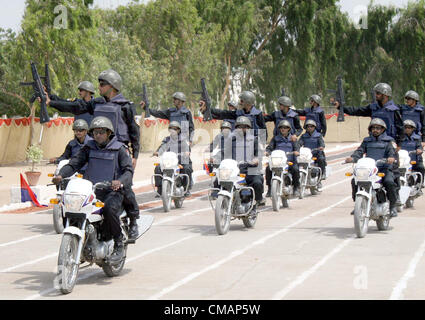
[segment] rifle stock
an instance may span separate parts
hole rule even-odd
[[[142,94],[142,98],[145,103],[144,112],[145,110],[145,117],[150,117],[151,115],[149,109],[150,103],[148,99],[146,84],[143,84],[142,89],[143,90]]]

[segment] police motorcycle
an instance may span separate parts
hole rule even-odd
[[[162,174],[154,174],[151,179],[151,182],[155,193],[156,193],[154,181],[155,176],[161,177],[162,181],[162,190],[161,195],[163,203],[163,208],[165,212],[169,212],[171,208],[171,201],[173,200],[175,208],[181,208],[183,204],[184,198],[189,186],[189,182],[183,187],[183,177],[186,177],[186,181],[189,181],[189,175],[180,173],[180,171],[183,167],[179,165],[178,154],[172,151],[168,151],[163,153],[160,158],[160,162],[153,165],[161,167]]]
[[[377,166],[387,163],[387,159],[381,159],[376,161],[371,158],[366,157],[358,160],[357,163],[353,164],[353,173],[346,173],[347,176],[354,176],[354,181],[358,188],[355,199],[354,216],[354,226],[357,237],[362,238],[367,234],[369,220],[375,220],[379,231],[388,230],[390,219],[390,206],[386,196],[386,192],[383,186],[382,179],[385,175],[384,173],[380,173]]]
[[[320,150],[318,148],[312,149],[305,147],[300,147],[300,155],[296,158],[299,166],[300,180],[300,192],[299,199],[303,199],[305,193],[305,189],[309,188],[312,195],[316,195],[321,192],[321,188],[319,184],[321,180],[322,176],[322,169],[313,163],[317,159],[313,156],[312,152]]]
[[[135,243],[129,241],[128,236],[129,226],[126,212],[124,210],[120,216],[121,233],[122,232],[124,244],[124,254],[122,260],[117,263],[113,263],[109,260],[114,248],[114,241],[107,238],[103,229],[103,220],[102,209],[105,204],[97,199],[95,193],[96,189],[109,189],[111,186],[111,182],[100,182],[93,185],[89,180],[79,178],[69,180],[68,184],[60,199],[53,199],[51,200],[61,201],[65,214],[65,226],[59,251],[57,275],[55,279],[55,287],[59,289],[64,294],[71,293],[77,281],[80,265],[85,262],[88,262],[90,267],[94,263],[101,267],[106,275],[110,277],[118,276],[121,272],[125,264],[127,248],[128,243]],[[139,230],[139,237],[149,229],[153,221],[153,216],[146,216],[138,220]]]
[[[421,187],[423,182],[423,178],[421,173],[412,171],[412,165],[416,164],[416,161],[411,161],[410,154],[416,154],[416,151],[398,150],[399,158],[400,184],[400,201],[408,208],[412,208],[416,198],[422,195]]]
[[[278,211],[281,205],[286,208],[289,206],[289,197],[293,192],[292,179],[292,174],[288,171],[289,167],[292,163],[287,160],[287,156],[294,153],[292,152],[285,153],[283,150],[273,150],[269,158],[269,167],[272,172],[271,193],[272,205],[273,211]]]
[[[63,206],[62,199],[63,194],[70,179],[77,177],[83,177],[77,173],[75,174],[68,178],[64,178],[61,182],[57,187],[56,198],[50,203],[53,204],[53,214],[52,216],[54,229],[57,234],[61,234],[64,229],[64,219],[65,219]],[[54,174],[48,174],[49,178],[59,174],[61,168],[69,163],[69,159],[61,160],[58,164]],[[53,184],[47,184],[50,185],[55,185]]]
[[[210,188],[214,191],[218,191],[218,196],[214,207],[212,204],[212,207],[215,212],[215,224],[218,235],[223,235],[227,233],[229,229],[231,220],[242,219],[243,223],[247,228],[251,228],[255,225],[257,218],[256,210],[253,210],[254,206],[254,189],[246,185],[245,179],[246,175],[244,174],[240,174],[240,168],[249,167],[248,163],[242,161],[238,163],[236,160],[230,159],[225,159],[220,164],[219,168],[214,171],[211,175],[216,175],[220,188]]]

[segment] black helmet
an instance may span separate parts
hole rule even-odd
[[[244,116],[239,116],[236,121],[235,126],[236,127],[238,127],[240,125],[245,125],[250,127],[248,128],[252,128],[251,120],[248,117]]]
[[[97,116],[91,121],[90,128],[90,132],[97,128],[105,128],[109,130],[113,133],[114,133],[114,128],[112,122],[107,118],[103,116]]]
[[[78,119],[74,121],[72,128],[72,130],[89,130],[88,123],[83,119]]]

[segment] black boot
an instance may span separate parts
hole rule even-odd
[[[139,234],[137,222],[137,220],[136,218],[132,218],[131,217],[129,226],[129,230],[128,237],[129,235],[129,240],[135,241],[137,238]]]
[[[271,187],[268,187],[268,191],[267,192],[266,197],[270,198],[271,196]]]
[[[390,207],[390,216],[391,218],[396,217],[398,216],[397,211],[397,209],[395,205],[394,207]]]
[[[121,236],[120,238],[114,239],[114,249],[110,257],[111,264],[112,263],[118,263],[123,259],[124,253],[124,244]]]

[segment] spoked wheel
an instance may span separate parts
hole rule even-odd
[[[227,233],[229,229],[230,223],[230,214],[227,214],[230,204],[229,198],[222,195],[219,195],[219,196],[216,203],[215,210],[215,224],[217,232],[219,235],[223,235]]]
[[[300,172],[300,182],[301,182],[300,186],[299,195],[299,199],[303,199],[304,198],[306,178],[306,174],[304,172]]]
[[[367,198],[366,198],[362,196],[357,196],[355,201],[354,216],[354,224],[355,230],[357,237],[361,238],[365,236],[367,234],[369,218],[367,216],[367,202],[368,202]]]
[[[104,264],[103,263],[102,268],[105,274],[109,277],[113,277],[118,276],[121,272],[124,266],[126,260],[127,248],[128,247],[127,243],[124,243],[124,254],[122,259],[118,264],[112,265],[108,264]]]
[[[163,207],[165,212],[169,212],[171,208],[171,182],[167,180],[163,180],[162,185],[162,193]]]
[[[58,283],[60,290],[63,294],[67,294],[72,292],[76,282],[78,274],[79,268],[79,261],[76,261],[78,252],[77,253],[78,248],[79,238],[75,235],[65,234],[62,239],[58,259],[58,270],[57,277]]]
[[[254,227],[257,220],[258,215],[258,211],[255,212],[257,213],[253,213],[252,210],[249,215],[245,217],[242,217],[243,224],[248,228],[252,228]]]
[[[388,203],[387,204],[385,211],[385,215],[379,217],[378,220],[376,220],[377,227],[379,231],[383,231],[388,230],[389,225],[390,221],[390,211]]]
[[[278,211],[280,208],[281,201],[281,197],[279,196],[280,186],[280,182],[277,180],[273,180],[272,182],[271,189],[271,193],[272,205],[273,211]]]
[[[63,222],[63,218],[62,211],[63,209],[61,205],[57,204],[53,206],[53,224],[55,231],[57,234],[61,234],[62,233],[64,229]]]

